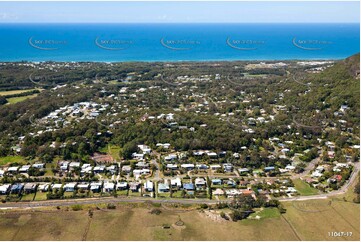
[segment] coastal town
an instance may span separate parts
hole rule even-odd
[[[313,87],[321,88],[310,82],[304,84],[295,73],[286,72],[286,86],[269,98],[269,87],[262,91],[243,88],[244,82],[278,78],[282,84],[285,78],[283,73],[273,73],[281,67],[305,68],[311,75],[333,67],[334,62],[308,62],[254,63],[227,67],[233,69],[244,68],[245,72],[237,78],[221,73],[196,75],[186,74],[171,76],[157,72],[153,76],[154,81],[150,81],[147,73],[131,72],[116,81],[97,76],[86,84],[79,82],[54,84],[47,92],[60,99],[73,92],[80,92],[85,89],[95,91],[97,95],[87,100],[60,105],[42,116],[35,114],[28,115],[29,131],[12,137],[11,153],[20,160],[0,165],[0,197],[2,202],[40,201],[44,200],[104,197],[147,197],[151,199],[206,199],[214,201],[228,201],[240,196],[252,196],[256,201],[259,194],[269,199],[289,199],[313,195],[324,195],[336,193],[354,179],[359,169],[359,141],[354,134],[355,127],[350,119],[350,107],[346,101],[332,111],[332,121],[325,119],[316,125],[294,113],[290,123],[284,126],[283,131],[262,137],[262,132],[276,124],[293,110],[300,110],[284,100],[294,92],[307,99]],[[240,134],[237,147],[231,147],[223,137],[222,144],[195,145],[196,138],[188,144],[175,141],[173,137],[203,134],[214,128],[215,121]],[[159,138],[152,138],[152,142],[132,142],[122,146],[112,141],[123,126],[130,123],[159,127],[164,134]],[[98,128],[83,134],[83,140],[57,138],[52,135],[67,129],[75,130],[81,122],[90,122]],[[88,68],[93,65],[38,63],[22,63],[15,65],[37,70],[63,68],[72,70]],[[28,145],[30,139],[46,139],[40,148],[42,155],[37,159]],[[31,84],[43,88],[48,80],[34,75],[29,78]],[[327,138],[318,133],[337,129],[340,136]],[[211,95],[212,86],[203,87],[217,82],[223,91]],[[163,106],[161,111],[153,108],[163,102],[164,98],[173,102],[168,106]],[[58,155],[60,150],[72,149],[68,147],[78,147],[71,152],[79,154]],[[91,139],[98,148],[86,154]],[[266,97],[271,100],[271,104],[262,103]],[[174,68],[174,64],[163,64],[168,68]],[[114,67],[114,64],[103,64],[102,66]],[[181,64],[182,68],[189,68],[188,64]],[[329,105],[323,101],[323,109]],[[226,84],[232,87],[227,91]],[[316,109],[314,113],[322,113]]]

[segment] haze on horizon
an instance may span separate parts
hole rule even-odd
[[[342,2],[341,1],[325,2],[302,2],[288,1],[286,2],[0,2],[0,23],[359,23],[360,9],[360,5],[359,1]]]

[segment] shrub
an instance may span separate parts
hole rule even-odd
[[[206,204],[202,204],[201,203],[200,208],[205,209],[209,208],[208,207],[208,205]]]
[[[116,207],[114,204],[110,203],[108,204],[107,205],[107,209],[115,209]]]
[[[74,204],[76,205],[72,205],[71,208],[73,211],[79,211],[83,209],[82,205],[78,204]]]
[[[150,213],[152,214],[156,214],[157,215],[161,214],[162,211],[159,209],[152,209]]]

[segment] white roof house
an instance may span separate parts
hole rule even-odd
[[[113,191],[115,186],[116,185],[112,182],[108,182],[104,183],[103,189],[106,191]]]
[[[181,179],[179,177],[171,179],[171,186],[181,187],[182,185]]]
[[[200,178],[196,178],[195,181],[195,185],[198,186],[202,186],[206,185],[206,182],[204,178],[202,177],[198,177]]]
[[[48,190],[50,186],[50,184],[46,183],[48,184],[41,184],[38,186],[38,190],[41,191],[48,191]]]
[[[22,172],[27,172],[30,168],[32,166],[28,165],[23,165],[19,170],[19,172],[24,173]]]
[[[144,186],[145,190],[149,191],[153,191],[154,185],[152,181],[148,180],[144,183]]]
[[[117,190],[119,188],[127,188],[128,184],[127,182],[118,182],[116,185]]]
[[[149,146],[145,145],[138,145],[138,147],[143,153],[144,154],[150,154],[151,152],[151,148]]]
[[[222,166],[220,165],[210,165],[210,167],[212,170],[216,170],[222,168]]]
[[[6,194],[8,191],[11,185],[9,184],[3,184],[5,185],[0,185],[0,194]]]
[[[69,183],[65,184],[63,188],[65,192],[66,191],[74,191],[77,184],[78,183]]]
[[[53,189],[60,189],[62,186],[62,184],[52,184],[51,187]]]
[[[45,167],[45,164],[43,163],[36,163],[31,166],[38,169],[41,169]]]
[[[69,165],[70,168],[80,167],[80,162],[70,162]]]
[[[9,167],[7,170],[7,172],[17,172],[19,168],[18,166],[13,166],[15,167]]]
[[[89,183],[81,183],[76,186],[80,189],[84,189],[85,190],[89,188]]]
[[[179,157],[175,154],[170,154],[164,157],[165,162],[166,161],[171,161],[176,159]]]
[[[176,164],[167,164],[166,168],[169,169],[174,170],[178,169],[178,165]]]
[[[185,169],[193,169],[195,167],[194,164],[182,164],[181,167]]]

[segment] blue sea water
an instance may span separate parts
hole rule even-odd
[[[343,24],[338,24],[0,24],[0,61],[89,61],[106,62],[129,61],[201,61],[224,60],[288,60],[295,59],[302,60],[325,59],[341,59],[360,52],[360,39],[359,24]]]

